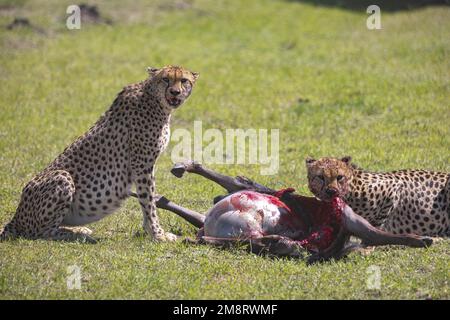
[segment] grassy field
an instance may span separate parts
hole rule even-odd
[[[183,128],[193,131],[193,120],[203,120],[203,128],[246,128],[280,129],[280,169],[277,175],[261,176],[259,165],[216,165],[212,167],[230,175],[243,174],[272,187],[291,186],[308,195],[304,165],[305,156],[351,156],[360,166],[373,170],[420,168],[449,171],[450,167],[450,11],[449,7],[430,6],[414,10],[382,11],[382,30],[367,30],[365,10],[350,10],[336,6],[313,6],[310,1],[243,0],[239,1],[189,0],[165,1],[97,1],[100,12],[114,24],[82,24],[81,30],[69,30],[65,28],[66,7],[74,1],[8,1],[0,0],[0,226],[13,216],[23,186],[71,142],[88,129],[107,108],[124,85],[146,78],[145,67],[178,64],[199,72],[201,76],[190,100],[174,114],[172,129]],[[130,199],[115,215],[91,226],[100,243],[93,245],[74,243],[17,240],[0,244],[0,299],[63,298],[236,299],[399,299],[450,299],[450,241],[442,241],[428,249],[380,248],[368,256],[353,254],[345,261],[308,266],[302,261],[259,257],[238,249],[230,251],[178,243],[155,244],[145,238],[132,237],[141,227],[141,213],[137,201]],[[178,180],[170,175],[172,143],[158,162],[157,191],[178,203],[201,212],[207,211],[212,198],[222,192],[219,187],[193,176]],[[193,237],[195,229],[171,213],[159,211],[163,226],[169,231]],[[80,266],[82,278],[81,290],[67,290],[67,268],[72,265]],[[4,27],[17,16],[26,17],[43,32],[23,28],[8,30]],[[370,266],[380,267],[381,290],[367,288]]]

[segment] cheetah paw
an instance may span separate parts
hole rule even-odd
[[[98,242],[97,239],[94,238],[87,234],[81,233],[79,238],[76,240],[82,243],[92,244],[96,244]]]
[[[76,233],[80,233],[86,235],[90,235],[94,232],[92,230],[86,227],[75,227],[71,228],[72,231]]]
[[[159,235],[155,235],[153,236],[153,240],[159,242],[172,242],[177,240],[178,238],[177,236],[171,233],[167,232],[163,233],[165,234]]]
[[[166,241],[172,242],[177,240],[178,238],[178,236],[174,234],[166,232],[165,235]]]

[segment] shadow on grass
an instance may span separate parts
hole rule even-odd
[[[291,2],[305,3],[318,6],[323,6],[336,7],[351,10],[357,11],[361,11],[365,12],[368,6],[373,5],[378,5],[382,11],[394,12],[404,10],[410,10],[422,8],[428,6],[450,6],[450,0],[381,0],[285,0]]]

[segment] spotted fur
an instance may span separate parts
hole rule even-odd
[[[421,170],[403,170],[386,173],[376,173],[363,170],[352,164],[350,156],[341,159],[329,158],[323,158],[318,160],[310,159],[306,160],[309,187],[312,193],[321,200],[328,201],[336,196],[343,197],[356,213],[364,217],[372,224],[383,228],[396,234],[405,234],[412,233],[425,236],[450,236],[450,173],[436,172]]]
[[[0,239],[20,236],[31,239],[42,238],[61,240],[80,240],[95,241],[90,237],[88,228],[70,228],[98,221],[117,210],[130,194],[131,187],[135,184],[137,196],[143,212],[143,229],[156,240],[173,240],[177,238],[172,234],[164,232],[160,225],[156,214],[154,169],[156,160],[169,142],[170,128],[169,128],[172,111],[183,103],[189,96],[198,74],[176,66],[168,66],[161,69],[149,68],[149,78],[139,83],[126,86],[118,95],[109,109],[88,132],[76,140],[45,169],[27,184],[23,190],[19,205],[13,218],[5,227],[0,235]]]

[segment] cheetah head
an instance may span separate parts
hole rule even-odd
[[[344,197],[349,191],[349,187],[353,174],[353,168],[351,162],[351,157],[345,157],[341,159],[331,158],[322,158],[318,160],[307,158],[306,163],[308,179],[308,185],[311,192],[319,199],[325,201],[330,201],[336,197]]]
[[[169,66],[171,65],[161,68],[156,68],[148,67],[148,71],[151,78],[152,83],[154,87],[157,98],[163,107],[167,108],[170,110],[178,108],[190,95],[193,87],[198,78],[199,74],[177,66]]]

